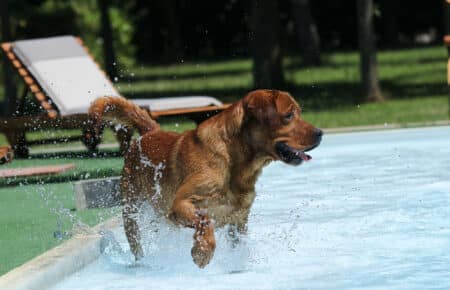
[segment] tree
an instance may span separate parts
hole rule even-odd
[[[379,85],[377,68],[377,64],[375,42],[373,23],[374,8],[373,7],[373,0],[357,0],[358,39],[360,54],[360,72],[364,97],[368,101],[384,101]]]
[[[267,0],[252,0],[252,11],[250,27],[251,33],[250,40],[253,57],[253,68],[254,86],[260,88],[281,88],[284,83],[284,78],[282,64],[282,51],[279,33],[280,28],[277,1]]]
[[[13,77],[13,73],[9,61],[4,53],[2,53],[3,61],[4,90],[4,99],[5,97],[4,106],[4,111],[0,113],[3,113],[5,115],[10,115],[14,113],[16,109],[17,101],[17,91],[15,83]],[[8,0],[0,0],[0,6],[2,33],[2,42],[10,41],[11,37],[10,32],[11,32]]]
[[[320,40],[316,24],[312,15],[309,0],[291,0],[293,11],[294,20],[296,28],[298,39],[300,51],[302,58],[303,63],[307,65],[316,65],[320,64]]]
[[[103,41],[103,51],[104,63],[105,69],[110,79],[113,80],[117,77],[116,60],[115,52],[113,42],[113,38],[110,19],[109,14],[109,0],[97,0],[98,6],[100,10],[101,28],[101,33]]]

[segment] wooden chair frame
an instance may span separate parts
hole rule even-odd
[[[10,42],[0,44],[2,49],[13,66],[18,72],[25,84],[25,89],[19,101],[18,107],[14,116],[4,118],[0,118],[0,131],[6,135],[8,141],[14,150],[16,157],[27,157],[29,153],[28,146],[38,144],[75,141],[80,140],[86,145],[89,150],[96,150],[97,146],[101,140],[96,140],[94,143],[86,137],[85,132],[80,136],[57,138],[53,138],[30,141],[26,139],[26,132],[47,129],[75,129],[86,128],[88,119],[87,114],[77,114],[66,116],[61,116],[58,112],[58,110],[49,99],[42,88],[19,58],[14,53]],[[169,116],[184,116],[191,119],[198,124],[213,115],[227,108],[230,104],[225,104],[221,106],[210,106],[193,108],[162,110],[164,111],[153,111],[148,110],[153,119]],[[26,109],[26,97],[29,92],[33,94],[44,114],[38,115],[25,115]],[[126,149],[132,136],[132,132],[122,131],[118,131],[117,137],[122,151]],[[102,70],[80,38],[76,38],[80,44],[105,75],[105,72]]]

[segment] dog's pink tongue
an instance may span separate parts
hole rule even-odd
[[[295,153],[305,161],[309,161],[313,158],[311,156],[307,154],[302,151],[298,151]]]

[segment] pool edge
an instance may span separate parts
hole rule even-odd
[[[95,260],[100,256],[100,244],[101,236],[100,231],[105,230],[110,230],[119,226],[121,222],[121,218],[116,216],[90,229],[90,233],[79,234],[66,241],[60,245],[46,252],[5,274],[0,277],[0,289],[20,290],[18,289],[35,290],[48,289],[62,280],[67,276],[74,273]]]
[[[438,121],[421,122],[413,123],[403,123],[405,124],[397,123],[392,123],[388,124],[388,123],[380,125],[368,125],[358,126],[344,127],[328,128],[324,128],[323,131],[328,134],[350,133],[359,132],[384,131],[383,130],[405,129],[420,128],[434,127],[449,126],[450,124],[450,120],[440,120]]]

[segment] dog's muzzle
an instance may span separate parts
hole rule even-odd
[[[290,146],[283,142],[278,142],[275,146],[276,151],[281,160],[288,164],[293,165],[299,165],[304,161],[308,161],[312,159],[312,157],[304,152],[304,151],[296,149]]]
[[[317,147],[320,143],[323,135],[323,131],[319,129],[314,129],[314,137],[315,143],[311,146],[303,150],[296,149],[290,146],[284,142],[277,142],[275,145],[275,149],[277,153],[281,160],[288,164],[293,165],[300,165],[304,161],[308,161],[312,159],[312,157],[304,152],[310,151]]]

